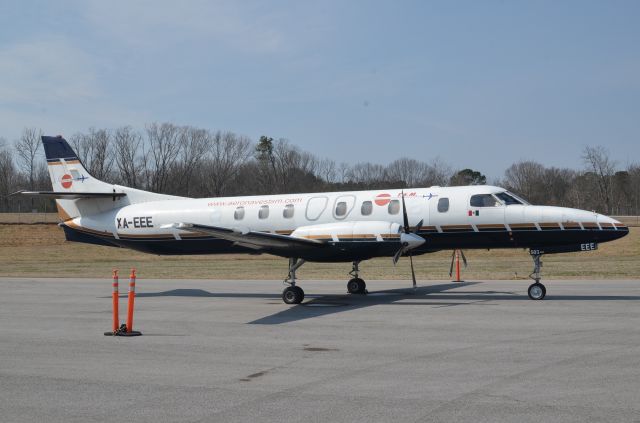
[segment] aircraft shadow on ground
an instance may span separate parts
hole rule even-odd
[[[453,282],[434,285],[422,286],[414,290],[410,288],[403,288],[370,292],[366,295],[353,295],[349,294],[335,295],[307,295],[307,300],[301,304],[294,306],[271,315],[247,323],[250,324],[280,324],[333,314],[378,305],[417,305],[435,307],[448,307],[474,304],[479,305],[486,304],[491,301],[530,301],[526,294],[526,286],[520,291],[471,291],[467,290],[455,292],[455,289],[480,284],[480,282]],[[220,298],[256,298],[270,300],[278,299],[278,305],[282,296],[277,293],[225,293],[211,292],[200,289],[175,289],[161,292],[144,292],[136,293],[136,297],[143,298],[165,297]],[[549,294],[544,301],[627,301],[640,300],[640,296],[600,295],[559,295]]]
[[[249,324],[279,324],[302,320],[337,313],[378,305],[422,305],[436,307],[447,307],[468,304],[468,302],[461,302],[458,295],[451,297],[457,301],[432,301],[443,299],[435,295],[441,292],[461,287],[477,284],[479,282],[456,282],[418,287],[417,289],[403,288],[378,291],[371,291],[366,295],[354,295],[348,294],[319,296],[301,304],[266,317],[249,322]],[[515,295],[510,292],[506,292],[502,295]],[[480,301],[487,301],[484,296]]]
[[[158,292],[136,292],[136,298],[153,297],[198,297],[221,298],[269,298],[280,299],[281,295],[277,293],[270,294],[268,293],[221,293],[211,292],[200,289],[175,289],[171,290]]]

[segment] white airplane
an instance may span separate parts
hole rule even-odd
[[[532,300],[543,300],[547,290],[539,280],[542,254],[595,250],[600,242],[612,241],[628,234],[628,228],[615,219],[593,212],[559,207],[533,205],[502,188],[483,185],[456,187],[439,187],[276,195],[195,199],[154,193],[103,182],[91,177],[69,144],[61,137],[42,136],[53,191],[20,193],[55,199],[66,239],[70,241],[129,248],[147,253],[173,255],[188,254],[266,253],[289,258],[289,271],[282,297],[286,304],[300,304],[304,298],[304,291],[297,285],[296,271],[305,261],[328,262],[352,262],[353,266],[347,286],[349,294],[365,293],[365,282],[358,276],[359,262],[376,257],[392,257],[394,265],[401,256],[409,256],[414,289],[417,285],[411,256],[442,250],[467,249],[528,248],[535,264],[527,294]]]

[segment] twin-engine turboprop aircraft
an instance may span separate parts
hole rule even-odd
[[[103,182],[91,177],[67,142],[61,137],[42,136],[53,192],[22,192],[22,194],[55,198],[67,240],[109,246],[118,246],[155,254],[179,254],[266,253],[289,258],[289,271],[282,297],[286,304],[297,304],[303,302],[304,292],[296,283],[296,271],[305,261],[352,262],[353,268],[347,287],[349,293],[365,293],[365,282],[358,275],[360,262],[375,257],[392,257],[394,265],[402,255],[410,258],[414,289],[417,285],[411,256],[448,249],[528,248],[535,264],[528,293],[531,299],[542,300],[547,291],[539,279],[542,254],[596,250],[599,243],[615,240],[628,234],[628,228],[612,218],[593,212],[567,208],[532,205],[502,188],[491,186],[437,187],[361,191],[195,199],[158,194]]]

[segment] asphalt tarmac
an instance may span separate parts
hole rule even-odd
[[[452,282],[420,282],[416,294],[402,281],[369,281],[369,296],[346,295],[345,281],[299,281],[307,295],[304,305],[286,306],[280,300],[280,281],[147,280],[139,276],[134,325],[144,336],[128,338],[103,336],[111,327],[111,279],[80,280],[0,278],[0,422],[325,422],[426,421],[449,422],[531,422],[640,421],[640,281],[546,281],[547,297],[544,301],[530,301],[525,294],[529,281]],[[121,321],[126,317],[126,298],[120,301]]]

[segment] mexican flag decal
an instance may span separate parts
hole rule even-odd
[[[476,211],[469,210],[468,212],[468,216],[479,216],[479,210],[474,210]]]

